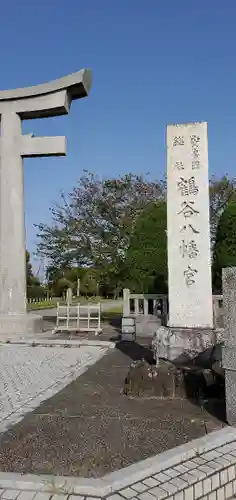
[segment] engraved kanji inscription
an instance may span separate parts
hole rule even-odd
[[[200,167],[200,161],[198,160],[193,160],[192,163],[192,170],[199,169]]]
[[[185,218],[188,218],[199,214],[199,211],[194,208],[195,201],[188,201],[190,202],[184,201],[183,203],[182,201],[181,207],[182,207],[180,211],[176,213],[178,214],[177,215],[183,214]]]
[[[183,259],[186,256],[191,259],[195,259],[198,255],[199,254],[199,250],[195,241],[193,240],[188,241],[182,240],[180,244],[180,253]]]
[[[190,228],[194,234],[198,234],[201,232],[199,231],[194,227],[193,226],[192,224],[187,224],[189,225],[184,225],[180,230],[180,232],[183,232],[187,230],[187,228]]]
[[[192,148],[197,147],[199,148],[200,141],[200,137],[196,135],[191,135],[190,138],[190,140]]]
[[[184,144],[184,136],[175,136],[173,139],[173,147],[179,146],[183,146]]]
[[[187,286],[190,287],[195,283],[195,277],[198,272],[196,269],[192,268],[191,264],[190,266],[189,264],[187,268],[184,272],[184,276],[185,280]]]
[[[174,165],[174,169],[180,170],[184,170],[184,166],[183,161],[176,161]]]
[[[198,186],[196,184],[195,177],[193,176],[188,179],[184,179],[183,177],[180,177],[180,181],[177,182],[177,189],[180,191],[181,195],[181,196],[185,196],[194,195],[198,194],[199,190]]]
[[[200,168],[200,137],[196,135],[192,135],[191,137],[190,135],[190,139],[192,150],[192,156],[193,154],[192,163],[192,170]]]

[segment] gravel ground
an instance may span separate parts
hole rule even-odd
[[[50,399],[42,403],[33,413],[26,415],[25,419],[0,436],[0,470],[27,473],[82,476],[83,477],[98,477],[186,442],[204,435],[206,429],[203,420],[207,421],[208,428],[215,428],[221,425],[217,420],[188,401],[179,399],[169,400],[147,397],[130,398],[122,394],[123,382],[133,358],[139,356],[146,350],[141,347],[139,352],[132,352],[132,346],[121,343],[91,367],[81,376]]]

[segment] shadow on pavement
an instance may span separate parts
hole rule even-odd
[[[143,344],[136,341],[132,342],[128,341],[118,341],[116,344],[116,348],[120,350],[125,355],[129,356],[132,361],[137,361],[143,359],[149,363],[150,365],[155,364],[155,361],[153,357],[153,354],[147,342],[147,345],[143,345]]]

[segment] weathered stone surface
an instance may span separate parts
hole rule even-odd
[[[224,315],[225,337],[225,344],[223,350],[223,366],[225,370],[226,409],[227,420],[230,425],[236,425],[236,267],[232,267],[230,268],[226,268],[222,270],[223,296]]]
[[[224,334],[223,330],[203,329],[173,328],[162,326],[156,332],[152,340],[152,348],[156,362],[160,358],[167,359],[172,361],[184,354],[188,354],[191,358],[222,341]]]
[[[209,216],[208,150],[207,129],[207,123],[190,123],[181,125],[168,125],[167,130],[167,216],[168,238],[168,282],[169,304],[169,326],[183,328],[213,328],[213,320],[210,245]]]
[[[33,315],[29,314],[13,315],[0,315],[0,326],[1,340],[7,339],[11,340],[12,338],[16,339],[17,338],[23,338],[27,334],[33,334],[37,333],[42,332],[43,326],[43,318],[40,316],[35,314]]]
[[[124,394],[129,395],[127,394],[139,395],[145,391],[150,385],[150,379],[152,379],[152,367],[143,358],[142,360],[134,361],[131,365],[128,372],[127,376],[125,377],[124,386]]]
[[[158,366],[149,365],[144,359],[140,361],[137,361],[131,364],[127,377],[125,378],[124,391],[125,395],[132,395],[137,396],[142,394],[151,395],[164,398],[185,397],[185,385],[183,372],[167,361],[161,361]]]
[[[168,397],[172,398],[177,397],[185,397],[186,394],[184,376],[182,370],[175,367],[172,363],[161,361],[159,365],[153,368],[152,372],[153,376],[152,380],[153,380],[154,389],[155,393],[163,397]]]
[[[225,345],[234,346],[236,347],[236,267],[229,268],[224,268],[222,271],[223,298],[224,319],[225,341]]]

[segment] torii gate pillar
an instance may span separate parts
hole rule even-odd
[[[69,112],[71,101],[88,95],[91,85],[91,72],[87,70],[82,70],[73,74],[48,83],[32,87],[6,91],[0,91],[0,107],[1,127],[0,150],[0,338],[16,335],[22,336],[28,333],[34,333],[42,331],[42,317],[27,314],[26,279],[26,257],[24,207],[24,187],[23,158],[37,156],[60,156],[66,154],[66,137],[33,137],[33,134],[22,136],[21,123],[23,119],[43,118],[66,114]]]

